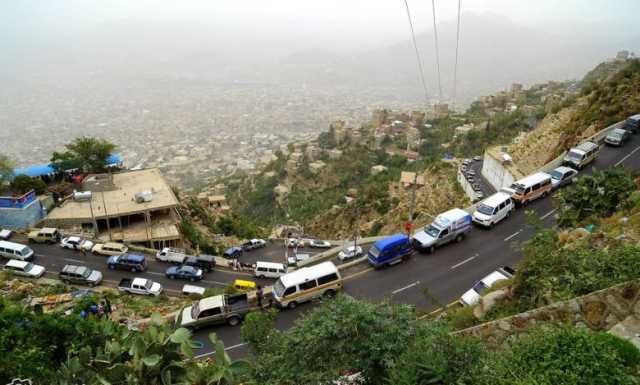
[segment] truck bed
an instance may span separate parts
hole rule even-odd
[[[126,288],[130,288],[132,285],[133,280],[129,278],[123,278],[118,285],[118,287]]]
[[[247,293],[240,294],[230,295],[226,297],[226,303],[230,312],[238,312],[247,311],[252,308],[257,307],[257,303],[250,303]]]

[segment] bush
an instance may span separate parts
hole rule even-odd
[[[41,179],[37,178],[32,178],[28,176],[24,175],[17,175],[13,180],[10,185],[15,192],[19,194],[24,194],[32,190],[35,190],[36,194],[44,194],[46,190],[47,186]]]
[[[448,310],[446,319],[451,328],[455,330],[459,330],[474,326],[478,323],[478,319],[474,316],[473,311],[473,306],[467,306],[454,309]]]
[[[614,336],[603,338],[603,334],[569,327],[560,327],[552,329],[538,329],[530,335],[518,338],[509,349],[499,352],[484,361],[485,367],[476,371],[472,383],[479,385],[504,385],[520,384],[553,385],[557,384],[570,385],[612,384],[621,385],[639,384],[634,374],[638,369],[637,363],[628,362],[621,356]]]

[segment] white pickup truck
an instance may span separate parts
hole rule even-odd
[[[164,262],[167,262],[179,264],[183,264],[186,259],[187,259],[188,255],[181,250],[166,247],[156,253],[156,260]]]
[[[414,247],[420,251],[428,251],[433,254],[436,247],[443,245],[452,241],[461,241],[466,234],[471,230],[471,225],[472,219],[470,214],[463,210],[458,208],[454,208],[437,216],[433,222],[425,227],[422,231],[415,233],[412,238],[412,243]]]
[[[118,286],[118,290],[134,294],[143,295],[148,295],[159,296],[162,292],[163,289],[161,284],[144,278],[136,278],[132,279],[128,278],[123,278],[120,282]]]

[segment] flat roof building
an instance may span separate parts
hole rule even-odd
[[[110,174],[97,174],[88,176],[83,183],[83,191],[91,193],[89,198],[81,200],[68,199],[59,207],[53,209],[43,221],[43,225],[67,229],[72,228],[87,231],[93,230],[100,239],[106,241],[117,241],[137,244],[158,249],[165,247],[182,247],[182,238],[178,229],[179,217],[176,210],[179,203],[171,188],[157,169],[144,169]]]

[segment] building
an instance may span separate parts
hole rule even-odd
[[[445,117],[449,115],[449,111],[448,104],[444,103],[438,103],[434,105],[434,117],[436,118],[440,118]]]
[[[31,191],[21,196],[14,196],[0,197],[0,227],[15,229],[25,229],[33,226],[44,217],[46,211],[45,207],[37,197],[35,191]]]
[[[88,176],[83,182],[82,187],[83,191],[92,193],[86,199],[78,200],[71,198],[55,209],[42,221],[42,226],[62,228],[70,232],[93,232],[101,241],[118,241],[158,249],[165,247],[181,247],[183,242],[178,228],[179,218],[177,210],[179,203],[171,188],[156,168],[107,174],[97,174]]]
[[[425,185],[425,181],[424,176],[420,175],[416,175],[416,173],[414,172],[409,172],[403,171],[402,173],[401,171],[400,184],[405,188],[412,186],[414,184],[418,186],[423,186]]]

